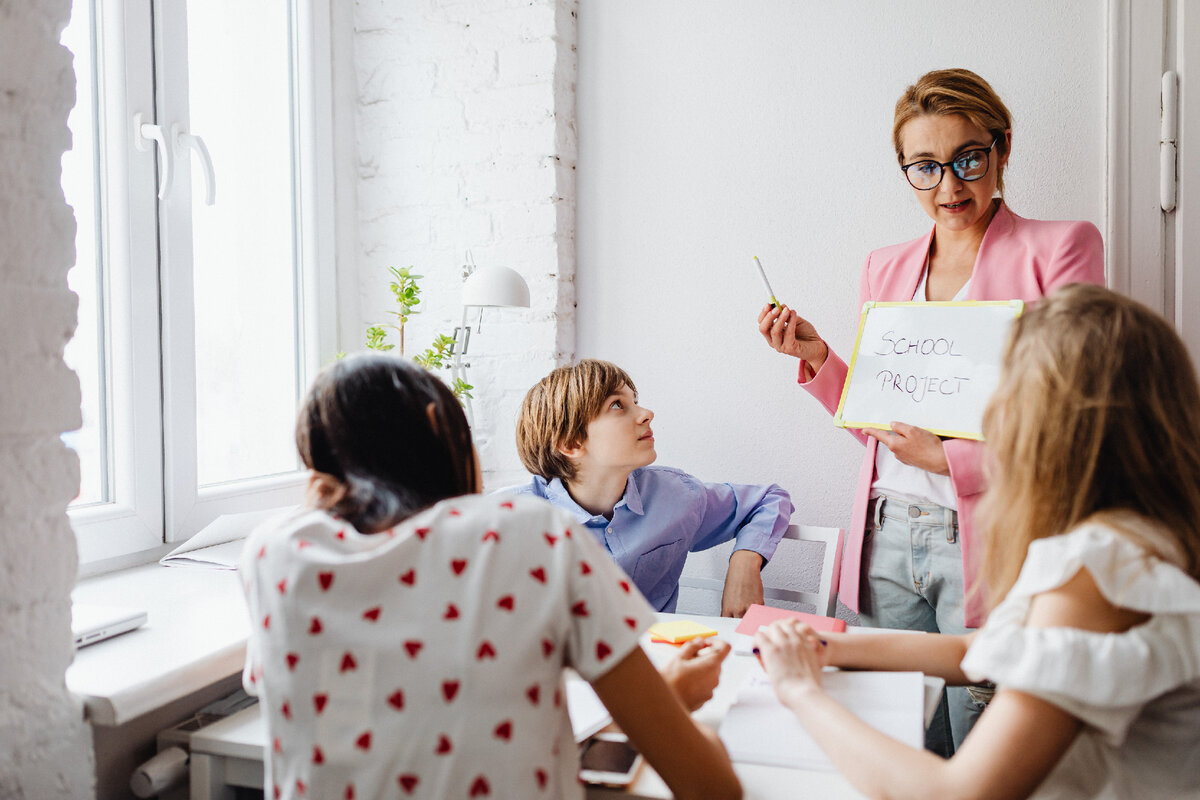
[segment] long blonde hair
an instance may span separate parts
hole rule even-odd
[[[1000,386],[985,411],[984,430],[989,455],[990,485],[978,511],[985,543],[982,571],[991,607],[1013,586],[1032,540],[1066,533],[1081,522],[1101,514],[1117,522],[1129,514],[1157,523],[1165,538],[1144,538],[1139,543],[1200,579],[1200,390],[1187,348],[1167,321],[1139,303],[1098,286],[1075,284],[1058,290],[1015,321],[1006,350]]]

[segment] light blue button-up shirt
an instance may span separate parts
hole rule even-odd
[[[589,529],[630,577],[653,607],[660,611],[674,612],[678,600],[679,580],[688,552],[706,549],[736,538],[735,549],[751,550],[769,561],[786,529],[793,509],[789,494],[777,485],[748,485],[702,482],[681,470],[650,465],[631,472],[622,498],[614,507],[611,521],[600,515],[593,515],[573,500],[560,479],[532,478],[531,482],[505,491],[539,496],[570,512],[580,524]]]

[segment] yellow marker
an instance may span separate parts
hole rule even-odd
[[[653,641],[657,641],[675,644],[681,644],[692,639],[710,637],[719,634],[716,630],[690,620],[676,620],[668,622],[659,622],[650,627],[649,632]]]
[[[780,305],[776,299],[772,288],[770,285],[764,270],[758,257],[754,255],[753,259],[757,267],[764,284],[768,292],[772,306],[776,308],[780,308]]]

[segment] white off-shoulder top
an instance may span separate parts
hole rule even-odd
[[[1006,599],[994,609],[962,661],[963,672],[973,680],[992,680],[1001,689],[1014,689],[1035,695],[1079,718],[1086,726],[1053,771],[1033,795],[1034,799],[1171,800],[1200,799],[1200,584],[1174,565],[1150,554],[1134,540],[1106,524],[1087,523],[1066,534],[1033,542],[1019,577]],[[1032,597],[1069,581],[1081,569],[1087,569],[1103,595],[1115,605],[1152,615],[1148,621],[1123,633],[1098,633],[1069,628],[1027,628],[1024,624]],[[1152,542],[1163,538],[1144,522],[1134,520]]]

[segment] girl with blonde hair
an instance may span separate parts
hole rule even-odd
[[[1200,798],[1200,541],[1200,392],[1188,352],[1168,322],[1136,302],[1099,287],[1076,285],[1061,289],[1015,321],[999,386],[984,417],[992,481],[981,509],[990,615],[981,630],[964,636],[818,636],[804,624],[779,624],[760,630],[755,643],[777,693],[845,775],[867,796],[894,798],[1014,798],[1181,800]],[[964,744],[948,762],[904,745],[864,725],[822,691],[820,669],[826,665],[878,669],[920,670],[955,683],[994,680],[999,690]]]

